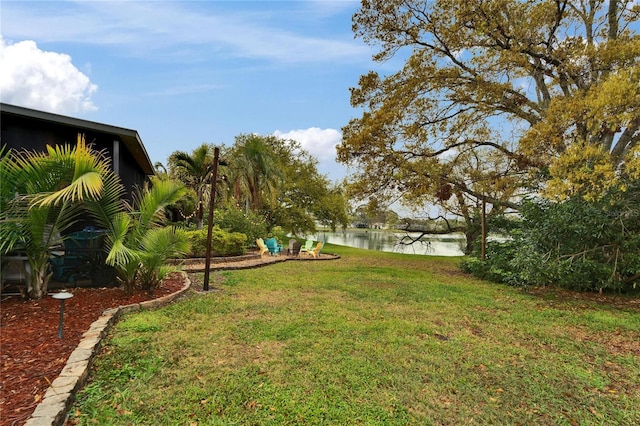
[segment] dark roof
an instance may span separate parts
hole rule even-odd
[[[71,127],[85,129],[118,136],[131,153],[139,166],[144,173],[152,176],[155,172],[146,150],[138,133],[134,130],[109,125],[56,114],[17,106],[3,103],[0,103],[0,110],[4,114],[11,114],[54,123]]]

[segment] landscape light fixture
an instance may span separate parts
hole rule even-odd
[[[51,296],[55,299],[60,300],[60,314],[59,318],[58,337],[60,339],[62,339],[63,330],[63,326],[64,308],[65,300],[72,298],[73,294],[66,291],[66,289]]]

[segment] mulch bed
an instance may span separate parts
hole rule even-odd
[[[133,295],[126,295],[121,288],[79,288],[67,289],[73,294],[73,298],[66,300],[65,305],[62,340],[58,338],[58,330],[60,310],[60,302],[49,296],[41,300],[25,300],[18,296],[2,296],[0,307],[0,426],[20,425],[26,422],[50,385],[64,367],[67,359],[79,343],[83,334],[96,319],[107,309],[150,300],[173,293],[183,288],[185,281],[181,274],[173,274],[151,295],[139,289]]]

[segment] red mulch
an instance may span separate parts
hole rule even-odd
[[[145,291],[137,290],[133,295],[126,295],[121,288],[83,288],[67,289],[75,296],[65,301],[62,339],[58,339],[58,329],[60,309],[60,302],[49,296],[41,300],[24,300],[18,296],[3,296],[0,306],[0,425],[4,426],[24,424],[42,398],[49,386],[64,367],[69,356],[77,346],[83,334],[96,319],[107,309],[154,299],[177,291],[184,286],[182,275],[174,274],[149,296]]]

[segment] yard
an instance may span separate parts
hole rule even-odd
[[[637,299],[593,294],[583,295],[545,289],[529,291],[492,284],[469,277],[456,268],[457,259],[393,254],[329,246],[324,250],[342,255],[340,260],[317,262],[285,262],[258,269],[224,272],[224,284],[207,294],[195,294],[165,308],[128,315],[116,325],[96,362],[93,377],[72,406],[70,424],[174,424],[197,425],[234,424],[581,424],[640,424],[640,304]]]

